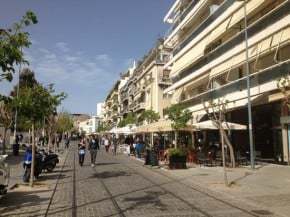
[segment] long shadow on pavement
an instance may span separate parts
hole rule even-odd
[[[29,207],[33,206],[37,206],[44,202],[49,200],[49,197],[42,198],[36,194],[49,192],[52,190],[38,190],[40,191],[36,191],[24,192],[20,191],[10,192],[4,197],[0,200],[0,210],[1,216],[5,216],[18,215],[29,214],[27,213],[26,213]],[[39,209],[33,209],[33,211],[28,212],[30,213],[34,213],[39,212]],[[25,208],[22,213],[21,209],[22,207],[26,207]],[[31,216],[33,215],[29,215],[27,216]]]
[[[126,176],[131,176],[131,174],[123,171],[104,171],[106,172],[96,173],[89,177],[90,178],[97,178],[104,179],[117,177]]]

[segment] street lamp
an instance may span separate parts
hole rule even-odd
[[[248,33],[247,14],[247,7],[246,9],[247,0],[236,0],[239,1],[243,1],[244,16],[245,34],[245,44],[246,52],[245,50],[246,56],[246,71],[247,91],[247,97],[248,105],[247,103],[248,113],[248,128],[249,132],[250,152],[250,156],[251,168],[254,169],[255,167],[255,156],[254,151],[255,153],[254,147],[253,134],[252,115],[251,100],[251,96],[250,87],[251,89],[250,82],[250,77],[249,58],[248,39]]]

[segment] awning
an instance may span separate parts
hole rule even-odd
[[[176,130],[172,128],[172,122],[169,120],[160,120],[160,121],[153,123],[141,126],[136,129],[136,133],[146,133],[163,132],[167,132],[174,131]],[[192,131],[195,129],[191,126],[189,125],[186,127],[178,130],[183,131]]]
[[[131,126],[126,126],[121,128],[117,128],[115,127],[109,131],[109,133],[114,134],[122,134],[126,135],[133,134],[135,132],[136,128],[136,126],[134,125],[129,125]]]
[[[218,128],[218,127],[213,121],[209,120],[207,121],[201,122],[193,124],[193,127],[200,130],[206,129],[211,130],[217,130]],[[223,128],[227,130],[246,130],[248,126],[235,123],[227,122],[223,122],[222,125]]]

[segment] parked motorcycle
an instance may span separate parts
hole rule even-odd
[[[29,182],[30,178],[31,171],[32,159],[32,151],[31,147],[28,147],[26,150],[24,157],[23,167],[24,169],[23,181],[25,182]],[[35,156],[34,178],[38,178],[42,171],[42,162],[41,164],[42,158],[41,160],[42,156],[40,154],[36,153]]]
[[[44,150],[40,150],[39,153],[42,157],[42,161],[41,162],[42,166],[42,170],[45,170],[49,172],[52,172],[56,166],[57,163],[59,163],[58,155],[53,153],[54,152],[45,152]]]
[[[9,156],[7,155],[0,155],[0,197],[7,193],[8,183],[9,185],[10,171],[9,166],[6,162],[5,164],[5,159]]]

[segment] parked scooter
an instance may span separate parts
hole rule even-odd
[[[7,155],[0,155],[0,197],[7,193],[8,183],[9,185],[10,171],[9,166],[6,162],[5,164],[5,159],[9,156]]]
[[[25,182],[29,182],[30,178],[31,171],[32,159],[32,151],[31,147],[28,147],[25,152],[23,165],[24,169],[23,181]],[[36,153],[35,156],[34,178],[38,178],[42,171],[41,156],[40,154]]]
[[[54,152],[44,152],[46,151],[42,149],[42,150],[39,151],[39,153],[42,157],[41,166],[42,166],[42,170],[45,170],[49,172],[52,172],[56,166],[57,163],[59,163],[58,155],[53,153]]]

